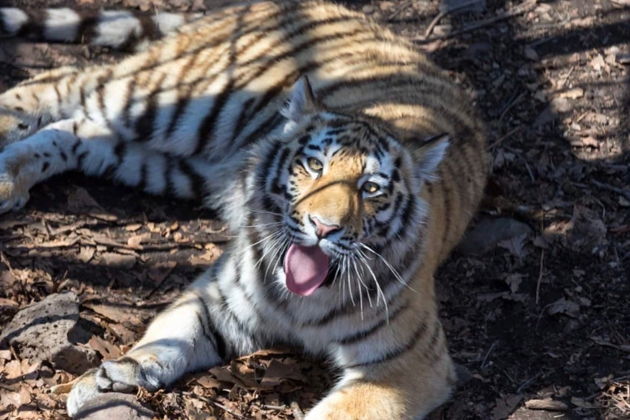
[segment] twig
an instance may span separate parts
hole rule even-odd
[[[246,419],[245,417],[239,414],[225,406],[215,401],[210,399],[205,399],[208,401],[213,405],[234,416],[240,419]]]
[[[526,159],[524,158],[523,157],[523,162],[525,166],[531,181],[534,182],[536,181],[532,171]]]
[[[412,5],[413,1],[414,0],[408,0],[402,4],[388,17],[388,21],[392,21],[394,19],[404,10],[408,7]]]
[[[518,387],[516,392],[519,393],[520,393],[528,386],[542,375],[542,372],[540,372],[533,376],[534,377],[529,378],[526,380]]]
[[[539,302],[540,289],[543,276],[544,251],[542,248],[541,252],[539,268],[539,274],[536,287],[535,302],[537,306]]]
[[[520,126],[511,130],[507,133],[498,139],[493,142],[489,147],[490,150],[492,150],[508,137],[522,130],[524,128]]]
[[[451,9],[448,9],[440,12],[430,23],[424,34],[424,39],[428,38],[439,21],[449,14],[454,13],[458,11],[474,5],[480,2],[480,0],[469,0],[469,1],[461,4]]]
[[[559,87],[561,90],[565,86],[570,76],[573,72],[576,66],[572,66],[565,76],[563,78]]]
[[[630,200],[630,190],[626,190],[618,187],[600,182],[596,180],[590,180],[592,181],[590,182],[599,187],[610,191],[615,192],[623,196],[627,199]]]
[[[506,115],[508,111],[518,104],[525,95],[524,91],[522,93],[515,97],[514,100],[510,101],[508,104],[501,113],[501,114],[498,121],[501,122]]]
[[[443,40],[455,37],[465,33],[480,29],[484,27],[489,26],[497,22],[508,19],[521,14],[525,13],[530,10],[536,5],[531,3],[526,7],[517,9],[510,12],[506,12],[496,16],[475,23],[467,26],[461,29],[442,36],[439,36],[431,38],[421,37],[412,39],[413,42],[424,44],[439,40]]]
[[[496,339],[491,345],[486,354],[481,364],[481,369],[485,368],[487,360],[489,356],[493,350],[497,343]]]

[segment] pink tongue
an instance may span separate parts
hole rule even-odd
[[[292,244],[287,251],[284,261],[284,269],[286,276],[286,284],[288,289],[293,292],[302,296],[307,296],[311,294],[320,287],[325,280],[328,272],[329,260],[328,256],[322,252],[318,246],[306,247],[294,244]]]

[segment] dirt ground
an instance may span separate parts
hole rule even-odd
[[[493,158],[493,173],[478,220],[483,226],[461,251],[454,254],[437,275],[441,313],[455,360],[469,372],[451,400],[432,415],[432,419],[630,419],[630,134],[630,0],[487,1],[483,11],[440,14],[438,0],[346,1],[416,43],[472,92],[489,129],[489,148]],[[69,174],[35,187],[24,211],[0,216],[0,327],[4,328],[18,310],[53,293],[71,290],[80,296],[80,324],[92,335],[81,345],[92,348],[103,358],[118,357],[138,339],[149,319],[219,255],[229,235],[212,214],[192,204],[148,196],[102,181]],[[139,397],[159,418],[298,419],[329,387],[332,380],[324,362],[307,360],[288,350],[263,351],[197,375],[188,376],[168,390]],[[47,393],[50,386],[72,380],[73,374],[21,357],[17,349],[0,350],[0,418],[65,418],[64,396]],[[82,46],[52,45],[13,40],[0,41],[0,91],[42,70],[60,65],[112,60],[121,54]],[[76,6],[186,11],[214,8],[219,2],[172,0],[77,0]],[[76,4],[70,1],[14,0],[3,5],[31,6]],[[497,242],[497,231],[510,223],[530,229]]]

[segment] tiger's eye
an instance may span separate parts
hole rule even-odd
[[[373,182],[369,182],[369,181],[362,185],[362,187],[363,191],[369,194],[373,194],[379,191],[380,190],[380,186]]]
[[[307,163],[310,169],[314,171],[315,172],[321,172],[323,168],[323,166],[322,162],[315,158],[311,158],[313,157],[307,159]]]

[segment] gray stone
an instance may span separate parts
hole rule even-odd
[[[495,247],[500,242],[525,234],[529,234],[533,231],[528,225],[511,218],[505,217],[494,218],[490,217],[482,217],[473,228],[466,233],[461,243],[457,248],[458,252],[464,255],[482,255]]]
[[[55,368],[59,368],[72,373],[80,373],[99,364],[99,358],[96,352],[89,348],[76,345],[71,338],[79,336],[77,323],[79,319],[79,308],[77,296],[72,292],[51,295],[42,300],[19,311],[5,328],[0,336],[0,348],[10,345],[16,349],[20,357],[27,359],[32,362],[45,360],[51,362]]]
[[[89,420],[149,420],[153,418],[155,414],[149,409],[141,405],[133,395],[120,393],[104,393],[96,397],[83,406],[75,416],[74,419]]]

